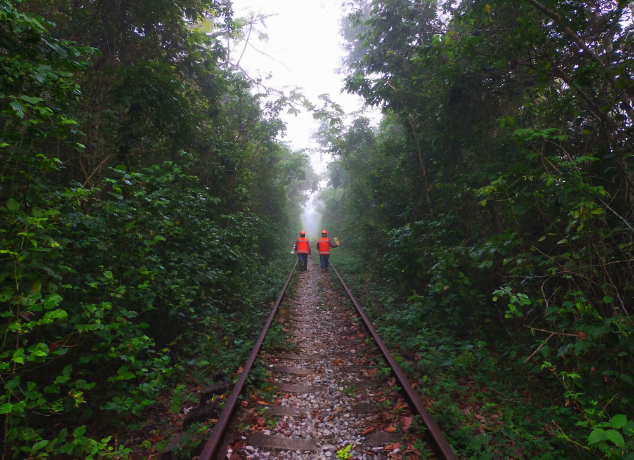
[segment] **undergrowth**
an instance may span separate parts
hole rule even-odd
[[[597,406],[588,411],[566,398],[566,379],[577,379],[574,375],[563,377],[546,363],[536,366],[524,362],[530,352],[498,323],[484,330],[475,324],[458,328],[432,318],[419,302],[412,302],[403,291],[377,273],[370,270],[363,259],[343,248],[333,258],[339,271],[356,296],[404,371],[416,381],[415,388],[427,404],[431,413],[460,457],[474,459],[504,458],[559,459],[602,458],[601,450],[614,458],[634,458],[634,425],[624,414],[605,418],[601,423],[592,423],[593,415],[605,408]],[[624,443],[624,449],[616,449],[613,440]],[[599,437],[594,443],[592,436]]]

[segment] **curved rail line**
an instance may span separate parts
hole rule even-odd
[[[329,263],[341,283],[346,293],[354,305],[366,328],[375,341],[394,373],[401,387],[423,422],[438,454],[445,460],[458,460],[457,456],[422,402],[389,350],[375,330],[371,323],[332,263]],[[224,434],[237,407],[238,399],[243,390],[248,375],[259,353],[265,337],[282,301],[297,265],[296,261],[279,296],[276,301],[257,341],[237,381],[213,430],[200,455],[198,460],[212,460],[219,451],[221,446]]]

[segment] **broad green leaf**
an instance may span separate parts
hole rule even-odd
[[[618,414],[613,417],[610,421],[611,424],[614,429],[619,429],[623,427],[627,422],[627,418],[626,416],[622,414]]]
[[[20,364],[24,364],[24,355],[25,357],[24,349],[22,348],[18,348],[13,355],[12,360]]]
[[[0,302],[6,302],[12,298],[14,294],[14,290],[12,287],[6,286],[0,289]]]
[[[606,438],[611,441],[619,447],[622,448],[624,447],[624,439],[622,435],[618,431],[614,430],[607,430],[606,433]]]
[[[87,426],[83,425],[81,426],[80,426],[73,431],[73,437],[76,438],[83,436],[86,431],[86,427]]]
[[[27,350],[35,357],[40,357],[47,356],[49,347],[44,343],[43,342],[30,346]]]
[[[20,117],[20,118],[24,118],[25,114],[25,111],[23,105],[19,102],[15,100],[10,103],[10,105],[14,110]]]
[[[591,433],[589,437],[588,438],[588,444],[592,445],[593,444],[607,439],[606,432],[606,431],[600,428],[595,428]]]
[[[32,452],[34,452],[46,446],[49,442],[48,440],[42,440],[33,445],[32,450]]]
[[[44,308],[47,309],[51,309],[57,306],[63,299],[62,297],[57,294],[49,294],[44,300]]]
[[[40,322],[43,324],[52,322],[53,320],[58,319],[66,318],[68,315],[64,310],[58,309],[53,311],[47,312]]]
[[[11,407],[11,413],[18,414],[20,414],[24,412],[26,405],[26,400],[22,400],[24,401],[21,401]]]
[[[20,205],[15,199],[11,198],[7,201],[6,207],[12,212],[16,212],[20,207]]]
[[[38,97],[22,96],[21,95],[21,99],[34,105],[45,100],[43,99]]]

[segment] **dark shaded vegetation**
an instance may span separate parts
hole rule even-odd
[[[411,371],[419,376],[421,392],[434,400],[432,409],[457,450],[466,458],[634,458],[634,321],[633,218],[632,75],[632,6],[619,2],[489,1],[435,3],[412,0],[349,1],[350,14],[343,27],[350,56],[344,63],[347,89],[384,111],[379,127],[360,117],[347,124],[324,124],[316,136],[324,150],[336,156],[330,170],[330,187],[322,193],[324,226],[359,257],[342,266],[345,274],[359,276],[357,288],[368,299],[382,334],[395,346],[420,355]]]
[[[236,32],[230,3],[200,0],[172,1],[0,1],[0,285],[1,325],[0,374],[3,390],[0,399],[0,442],[3,459],[57,456],[96,458],[128,457],[129,449],[115,445],[112,434],[144,424],[143,410],[156,404],[161,394],[186,379],[203,386],[219,367],[233,372],[245,356],[269,309],[264,306],[278,291],[290,267],[286,248],[292,231],[299,227],[299,210],[315,180],[306,180],[307,157],[279,142],[285,128],[278,116],[286,102],[253,94],[250,78],[232,71],[220,39]]]

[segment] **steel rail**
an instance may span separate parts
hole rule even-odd
[[[357,312],[362,319],[365,326],[375,340],[384,356],[392,369],[399,383],[410,401],[415,408],[439,452],[441,453],[445,460],[458,460],[458,457],[425,407],[420,398],[391,354],[389,350],[377,333],[371,323],[336,269],[331,262],[330,265],[337,276],[348,296],[353,303]]]
[[[213,456],[218,450],[221,444],[223,436],[232,415],[234,411],[239,397],[244,387],[248,375],[257,357],[265,337],[282,300],[298,262],[296,260],[283,288],[273,307],[269,316],[255,345],[238,379],[230,396],[227,401],[223,410],[214,428],[199,457],[199,460],[212,460]]]

